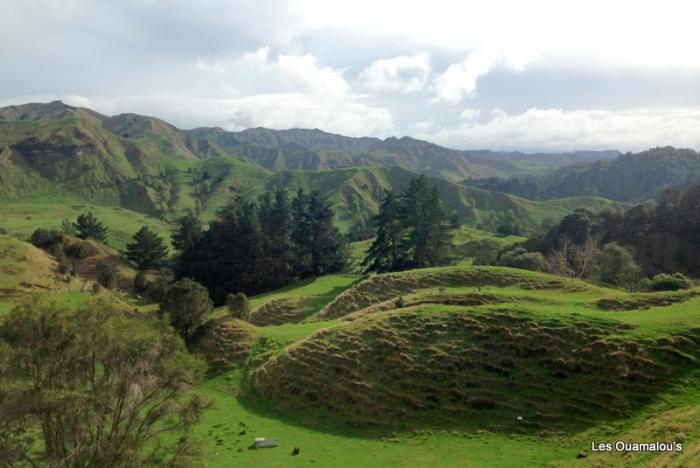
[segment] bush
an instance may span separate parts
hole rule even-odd
[[[207,290],[200,284],[188,278],[180,280],[168,287],[163,296],[161,303],[161,313],[167,313],[170,317],[171,324],[187,342],[192,342],[199,328],[206,323],[209,314],[213,308],[212,303]]]
[[[108,289],[112,289],[116,286],[117,280],[117,271],[113,266],[106,263],[100,263],[97,267],[97,280],[99,284]]]
[[[651,291],[652,285],[652,280],[649,278],[645,277],[640,279],[637,283],[635,287],[635,290],[640,291]]]
[[[237,318],[244,319],[249,318],[250,312],[249,300],[245,294],[241,292],[234,294],[230,294],[227,296],[226,303],[230,313],[232,317]]]
[[[527,252],[523,247],[519,247],[502,253],[497,263],[499,265],[535,271],[544,271],[546,268],[546,263],[543,255],[538,252]]]
[[[0,235],[7,235],[9,234],[7,230],[5,228],[1,227],[0,228]]]
[[[675,273],[671,275],[662,273],[653,277],[651,281],[650,290],[655,291],[672,291],[692,288],[693,284],[690,279],[689,279],[680,273]]]
[[[98,252],[97,248],[88,242],[81,241],[70,245],[65,248],[65,253],[70,257],[81,259],[87,258],[97,254]]]
[[[400,296],[395,299],[394,304],[395,308],[401,308],[405,307],[405,301],[403,297],[404,296]]]
[[[30,242],[37,247],[45,250],[53,247],[58,244],[62,244],[63,240],[63,235],[59,231],[40,228],[33,232],[30,238]]]
[[[604,283],[629,288],[635,284],[640,272],[640,267],[634,262],[634,258],[628,250],[616,243],[609,243],[604,246],[597,259],[597,265],[599,272],[599,279]]]

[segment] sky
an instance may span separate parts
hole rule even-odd
[[[633,151],[668,145],[700,149],[700,8],[691,1],[606,0],[529,1],[295,0],[0,0],[0,106],[60,99],[69,104],[88,107],[109,115],[128,112],[157,116],[181,128],[215,126],[234,131],[259,126],[278,129],[313,128],[353,136],[412,136],[453,148],[534,151],[606,149]]]

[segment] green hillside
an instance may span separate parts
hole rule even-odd
[[[577,196],[598,196],[613,200],[627,202],[644,200],[655,197],[666,188],[682,189],[698,181],[700,174],[700,155],[692,149],[678,149],[671,147],[662,147],[636,153],[627,153],[612,159],[568,166],[540,175],[532,175],[524,177],[485,179],[481,180],[469,179],[465,183],[471,186],[511,193],[515,195],[537,200]]]
[[[353,168],[322,172],[281,172],[274,175],[266,182],[265,186],[253,191],[252,196],[261,193],[265,190],[284,189],[292,193],[301,188],[308,190],[317,189],[330,200],[336,209],[336,221],[343,230],[348,230],[352,226],[366,224],[377,211],[384,190],[389,189],[401,192],[416,173],[397,167],[388,168]],[[484,225],[494,230],[505,214],[510,211],[521,223],[525,233],[530,233],[538,228],[543,219],[548,218],[559,219],[578,208],[586,208],[596,211],[615,205],[610,201],[594,197],[577,197],[566,199],[535,202],[501,193],[469,188],[440,179],[431,178],[429,182],[438,187],[448,210],[457,212],[460,222],[473,226]]]
[[[700,374],[696,364],[700,347],[700,292],[630,294],[556,276],[497,267],[450,267],[380,275],[355,284],[302,323],[256,327],[258,341],[243,372],[232,371],[209,380],[202,389],[216,404],[207,414],[199,432],[208,441],[207,456],[212,466],[286,465],[292,448],[301,447],[301,455],[290,462],[358,466],[380,464],[404,466],[420,462],[449,466],[644,466],[664,461],[670,466],[687,466],[700,446],[693,418],[698,415]],[[643,440],[685,440],[684,452],[675,454],[590,454],[590,440],[616,440],[627,437]],[[246,451],[247,435],[277,438],[280,449]],[[611,311],[606,307],[610,300],[630,302],[629,311]],[[255,299],[256,307],[281,297],[275,294]],[[303,296],[306,284],[279,294]],[[588,449],[589,460],[576,461],[576,453]],[[395,302],[400,295],[404,302],[399,308]]]

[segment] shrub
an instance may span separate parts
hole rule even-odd
[[[7,235],[9,234],[7,230],[5,228],[1,227],[0,228],[0,235]]]
[[[63,240],[63,235],[59,231],[40,228],[33,232],[30,238],[30,242],[35,246],[42,249],[46,250],[58,244],[62,244]]]
[[[400,296],[395,299],[394,304],[396,308],[401,308],[405,307],[405,301],[403,297],[404,296]]]
[[[662,273],[653,277],[651,281],[650,289],[654,291],[672,291],[692,288],[693,284],[690,279],[689,279],[680,273],[675,273],[671,275]]]
[[[97,267],[97,279],[98,283],[104,287],[109,289],[113,289],[116,285],[117,281],[117,271],[113,266],[106,263],[100,263]]]
[[[212,309],[212,303],[207,290],[200,284],[188,278],[185,278],[176,282],[166,289],[161,302],[161,313],[165,313],[169,314],[172,325],[186,341],[192,342],[198,329],[207,321],[208,316]]]
[[[637,283],[635,287],[635,290],[640,291],[650,291],[652,286],[652,280],[649,278],[645,277],[640,279]]]
[[[237,318],[243,319],[248,318],[250,314],[250,310],[249,301],[247,297],[244,293],[240,292],[236,294],[229,294],[226,299],[226,303],[230,313],[232,317]]]
[[[634,258],[628,250],[616,243],[609,243],[604,246],[597,259],[599,274],[599,279],[604,283],[628,288],[635,284],[640,272],[640,267],[634,262]]]
[[[70,257],[81,259],[87,258],[97,254],[98,252],[97,248],[88,242],[81,241],[70,245],[65,248],[65,253]]]
[[[497,263],[500,265],[535,271],[544,271],[546,268],[546,263],[542,254],[538,252],[529,252],[520,246],[516,248],[502,253]]]

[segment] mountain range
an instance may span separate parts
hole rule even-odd
[[[423,173],[441,188],[449,210],[457,213],[462,222],[492,229],[508,213],[518,218],[526,232],[534,230],[545,216],[558,217],[577,207],[602,208],[610,203],[593,197],[535,202],[506,194],[469,187],[456,183],[466,178],[538,176],[573,164],[606,162],[620,154],[615,151],[531,154],[482,150],[459,151],[409,137],[380,139],[368,137],[354,138],[311,129],[274,130],[258,128],[233,133],[216,127],[182,130],[160,119],[135,114],[103,115],[90,109],[75,107],[55,101],[45,104],[30,104],[0,108],[0,199],[7,203],[19,200],[63,197],[108,206],[121,207],[169,222],[188,211],[193,211],[206,220],[231,199],[254,197],[266,189],[281,188],[292,191],[300,187],[319,190],[335,204],[338,225],[347,232],[353,226],[364,226],[375,212],[385,189],[401,190],[412,176]]]

